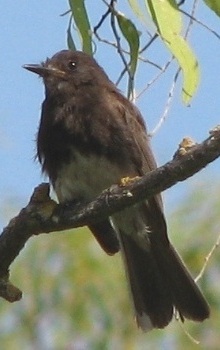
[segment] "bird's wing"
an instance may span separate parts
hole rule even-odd
[[[130,140],[129,144],[134,145],[128,151],[130,154],[131,160],[136,168],[136,171],[139,176],[142,176],[151,171],[156,170],[157,166],[150,144],[150,139],[147,133],[147,130],[143,119],[138,109],[122,95],[120,93],[120,96],[117,94],[119,101],[118,107],[122,116],[123,120],[128,126],[126,129],[126,138]],[[157,194],[150,200],[152,207],[156,210],[163,211],[163,207],[161,195]]]

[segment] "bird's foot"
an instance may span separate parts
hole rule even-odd
[[[132,184],[139,179],[141,178],[138,176],[136,176],[132,178],[131,177],[127,177],[121,178],[119,185],[123,187],[128,185]]]

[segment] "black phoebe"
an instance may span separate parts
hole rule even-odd
[[[39,65],[24,65],[25,68],[41,76],[44,82],[46,96],[42,106],[42,114],[37,139],[37,155],[43,170],[48,175],[60,202],[65,203],[75,201],[83,204],[94,199],[105,189],[118,182],[123,178],[141,176],[157,167],[150,147],[146,129],[143,119],[139,111],[128,99],[124,97],[93,58],[82,52],[63,50]],[[104,250],[109,254],[113,254],[121,250],[132,295],[138,325],[145,331],[154,328],[163,328],[172,320],[174,309],[178,310],[181,319],[187,318],[196,321],[202,321],[209,317],[209,306],[178,255],[168,239],[166,223],[164,217],[161,196],[157,195],[150,199],[118,213],[107,220],[90,227],[92,231]]]

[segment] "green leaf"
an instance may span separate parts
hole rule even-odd
[[[68,48],[73,51],[76,51],[76,47],[74,42],[73,39],[71,31],[71,22],[73,21],[70,21],[67,31],[67,40]]]
[[[139,38],[139,34],[135,26],[132,21],[124,16],[124,15],[117,13],[117,19],[119,27],[124,37],[128,43],[130,51],[129,74],[130,73],[128,88],[128,97],[129,97],[133,90],[133,80],[137,66],[138,59],[139,45],[140,45]]]
[[[150,0],[145,0],[153,20],[156,25],[159,34],[161,38],[169,49],[178,62],[182,71],[183,75],[183,83],[182,96],[184,103],[188,104],[190,100],[195,93],[199,82],[199,69],[197,60],[194,54],[185,39],[181,36],[182,22],[182,18],[175,1],[173,0],[166,1]]]
[[[128,0],[128,2],[135,15],[136,15],[143,24],[149,28],[155,29],[155,27],[151,19],[148,14],[149,13],[144,13],[144,12],[139,3],[138,0]]]
[[[129,63],[130,69],[130,73],[133,78],[134,75],[136,70],[138,58],[139,44],[139,35],[137,30],[135,26],[130,19],[127,18],[121,14],[117,13],[117,18],[118,24],[123,35],[127,42],[128,42],[130,51],[130,65]]]
[[[220,0],[203,0],[208,7],[212,10],[219,16],[220,16]]]
[[[73,18],[80,35],[82,42],[82,50],[87,53],[91,55],[92,55],[92,44],[91,29],[87,13],[84,2],[84,0],[69,0],[69,4],[72,12]]]

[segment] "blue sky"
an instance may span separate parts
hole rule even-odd
[[[0,158],[1,162],[0,181],[0,225],[6,224],[11,214],[11,206],[15,212],[27,203],[34,187],[43,180],[39,165],[34,161],[35,147],[34,141],[40,114],[40,107],[44,94],[42,82],[35,76],[22,69],[22,65],[26,63],[37,63],[52,55],[59,50],[66,48],[66,30],[68,22],[68,17],[60,17],[68,8],[68,1],[49,1],[45,0],[31,1],[19,0],[18,2],[7,0],[2,7],[0,12],[1,34],[1,45],[0,68],[1,77],[0,92]],[[220,52],[220,41],[197,24],[190,36],[190,40],[201,66],[201,83],[197,93],[193,99],[190,107],[186,107],[182,104],[179,89],[176,93],[176,97],[167,120],[152,141],[158,163],[162,164],[170,159],[174,153],[178,144],[184,136],[191,136],[199,142],[206,138],[208,130],[219,123],[220,109],[220,76],[219,72]],[[158,88],[150,90],[138,101],[138,105],[149,126],[150,130],[156,125],[165,105],[168,90],[174,69],[163,82],[158,82]],[[178,204],[187,191],[198,183],[204,183],[204,187],[214,185],[213,179],[217,179],[220,166],[219,160],[198,175],[184,183],[166,192],[165,197],[166,206],[168,211]],[[97,51],[96,58],[113,80],[116,78],[117,66],[110,58],[108,52],[104,48]],[[220,19],[204,6],[200,5],[197,17],[218,32]],[[157,47],[151,53],[151,59],[161,57],[164,53]],[[93,14],[99,15],[100,7],[100,1],[93,1]],[[119,87],[123,90],[123,85]]]

